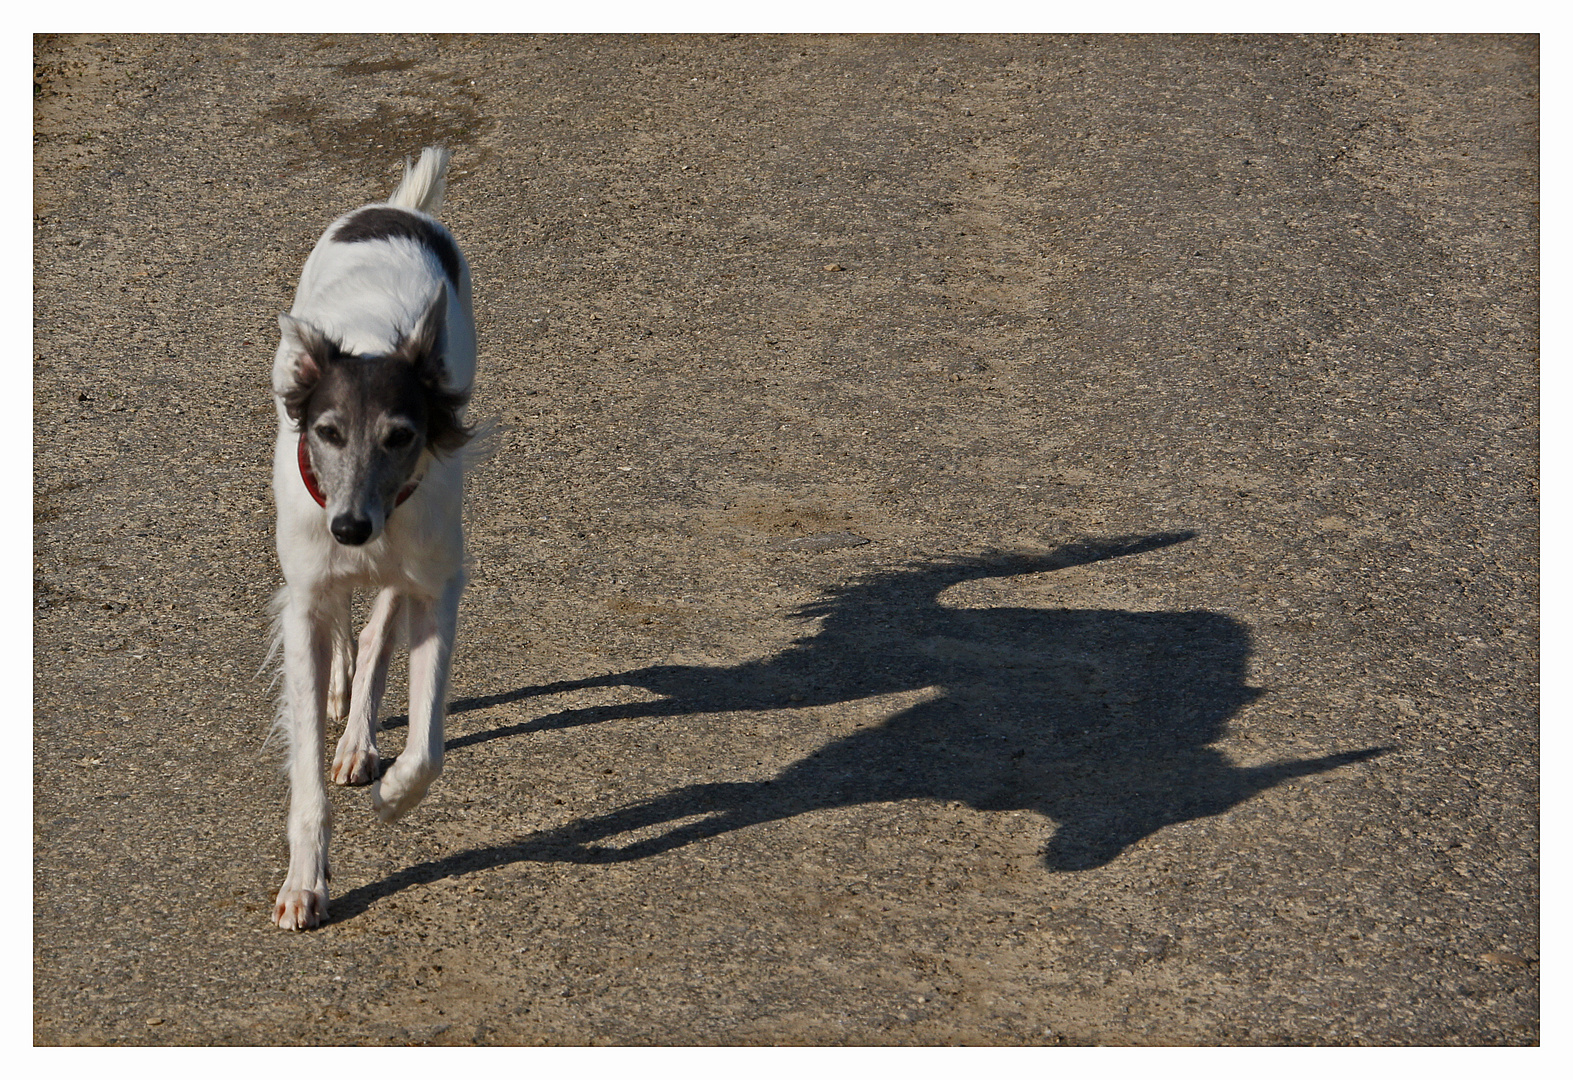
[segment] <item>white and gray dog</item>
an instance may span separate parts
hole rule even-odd
[[[282,335],[271,375],[279,422],[273,472],[278,554],[286,583],[274,601],[276,644],[283,652],[283,681],[278,720],[288,746],[290,863],[271,918],[282,929],[312,928],[327,919],[330,811],[321,758],[326,714],[346,724],[331,765],[336,784],[371,787],[372,806],[383,821],[393,822],[416,806],[442,769],[445,703],[460,595],[465,583],[461,504],[466,461],[462,449],[472,436],[463,416],[473,386],[476,358],[469,269],[450,233],[431,214],[441,204],[449,153],[427,147],[386,202],[361,207],[330,224],[305,263],[292,311],[279,319]],[[376,743],[377,713],[391,655],[402,632],[409,644],[409,728],[406,748],[384,775]],[[351,592],[358,587],[378,590],[357,648],[350,625]]]

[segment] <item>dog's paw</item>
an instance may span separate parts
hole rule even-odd
[[[315,890],[285,887],[279,890],[272,919],[279,928],[289,930],[302,930],[315,928],[327,920],[328,900],[326,889]]]
[[[332,766],[332,779],[335,784],[343,786],[366,786],[372,784],[381,775],[381,758],[375,747],[370,749],[341,749],[336,752]]]
[[[380,820],[387,825],[395,822],[417,806],[440,770],[431,768],[410,767],[402,760],[396,760],[394,764],[378,783],[372,787],[371,796],[373,807]]]

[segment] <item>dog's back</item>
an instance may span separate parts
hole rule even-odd
[[[415,324],[439,287],[448,289],[448,315],[444,348],[448,389],[461,393],[471,389],[476,367],[469,266],[449,231],[432,215],[442,203],[449,152],[436,146],[424,149],[417,164],[407,162],[403,178],[387,202],[366,205],[337,219],[325,231],[306,262],[290,315],[314,326],[337,341],[347,353],[362,355],[384,354],[394,347],[396,333]],[[283,348],[275,360],[273,379],[276,392],[284,392],[292,380]]]

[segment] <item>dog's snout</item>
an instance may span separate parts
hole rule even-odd
[[[339,543],[352,546],[364,544],[370,537],[373,530],[372,523],[368,518],[345,513],[334,517],[329,528],[332,534]]]

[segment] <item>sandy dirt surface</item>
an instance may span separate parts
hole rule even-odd
[[[34,198],[34,1040],[47,1044],[1530,1044],[1539,1042],[1538,735],[1538,40],[1531,38],[541,38],[252,36],[36,38]],[[267,601],[280,582],[271,537],[269,363],[302,260],[328,220],[390,191],[404,156],[440,139],[456,153],[444,215],[475,267],[481,373],[472,413],[500,426],[466,499],[472,568],[451,695],[447,771],[421,808],[394,828],[375,823],[364,789],[336,789],[332,921],[315,933],[281,933],[267,918],[285,867],[284,782],[268,734]],[[404,738],[402,666],[390,687],[385,752]]]

